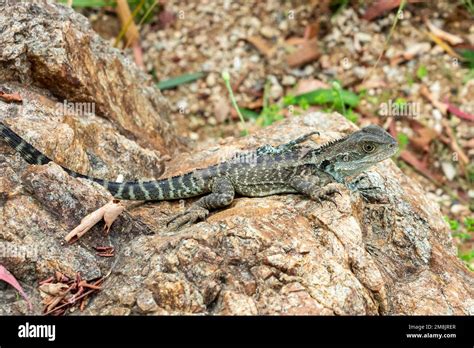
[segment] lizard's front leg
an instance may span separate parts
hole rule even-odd
[[[199,199],[187,210],[172,217],[167,221],[167,225],[171,230],[175,230],[184,225],[189,225],[199,220],[205,219],[209,213],[210,210],[221,208],[230,205],[234,199],[235,191],[232,182],[227,178],[221,177],[213,180],[211,187],[212,193]]]
[[[322,201],[326,200],[331,202],[337,207],[336,201],[331,196],[336,193],[340,194],[336,183],[330,183],[325,185],[325,182],[323,182],[316,176],[296,176],[291,179],[290,184],[296,191],[303,194],[309,196],[313,200],[322,205]]]

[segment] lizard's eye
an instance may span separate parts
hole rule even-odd
[[[373,144],[367,143],[363,145],[363,149],[365,152],[370,153],[374,151],[375,150],[375,146]]]

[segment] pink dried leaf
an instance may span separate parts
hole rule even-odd
[[[6,282],[15,288],[25,300],[28,304],[29,310],[32,311],[32,305],[28,297],[16,279],[4,266],[0,265],[0,280],[2,280]]]
[[[459,118],[470,121],[474,121],[474,115],[467,113],[463,111],[451,103],[446,99],[444,100],[447,106],[447,110],[451,113]]]

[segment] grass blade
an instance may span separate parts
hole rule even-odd
[[[161,90],[171,89],[183,84],[189,83],[199,79],[203,77],[205,73],[201,72],[196,72],[198,73],[193,73],[181,75],[170,79],[161,81],[157,83],[157,87]]]

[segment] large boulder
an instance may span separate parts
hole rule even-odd
[[[39,249],[35,260],[1,260],[27,287],[27,293],[38,300],[35,284],[58,270],[72,276],[78,270],[88,279],[110,274],[84,314],[323,314],[327,315],[392,314],[474,314],[473,290],[474,278],[458,258],[447,227],[436,204],[428,200],[419,184],[405,176],[390,159],[368,170],[364,185],[378,187],[376,195],[364,197],[341,186],[342,196],[336,196],[337,208],[326,202],[322,206],[300,195],[280,195],[261,198],[237,198],[229,208],[215,212],[205,221],[175,232],[167,231],[165,224],[167,217],[188,206],[192,201],[159,202],[130,207],[114,225],[108,238],[96,227],[78,243],[65,246],[61,239],[84,216],[111,198],[104,189],[85,180],[69,177],[57,165],[27,166],[3,145],[2,150],[3,181],[9,181],[22,188],[23,193],[5,202],[2,208],[1,239]],[[235,154],[265,144],[279,144],[314,130],[322,132],[315,142],[322,143],[354,131],[356,127],[337,114],[312,113],[283,121],[245,138],[224,140],[214,147],[176,156],[169,163],[165,176],[177,174],[216,163]],[[116,249],[115,259],[104,259],[95,255],[92,246],[110,242]],[[1,305],[2,313],[20,313],[26,308],[22,302],[11,299]],[[35,310],[39,312],[42,307],[36,302]]]
[[[194,200],[127,204],[127,209],[114,224],[109,235],[104,234],[101,223],[71,246],[63,239],[85,216],[110,200],[111,196],[105,189],[86,180],[71,178],[54,162],[44,166],[29,165],[4,143],[0,142],[0,262],[19,280],[32,302],[35,315],[43,312],[38,282],[60,272],[72,278],[79,272],[84,280],[106,277],[101,289],[80,314],[374,314],[474,314],[473,276],[458,259],[447,227],[436,204],[428,199],[419,185],[404,175],[390,159],[370,169],[359,188],[377,187],[373,191],[365,190],[365,196],[341,186],[342,196],[336,196],[337,208],[331,203],[320,205],[300,195],[280,195],[261,198],[238,197],[230,207],[212,213],[207,220],[175,232],[168,231],[165,225],[166,218],[190,205]],[[127,179],[139,178],[148,179],[178,174],[217,163],[239,152],[253,149],[264,144],[281,144],[316,129],[321,132],[307,145],[316,146],[354,131],[357,127],[338,114],[315,113],[290,118],[243,138],[224,140],[212,147],[195,148],[193,153],[183,153],[171,126],[166,101],[146,76],[116,50],[109,48],[92,30],[84,17],[61,5],[21,3],[0,8],[0,78],[3,82],[1,94],[21,96],[22,103],[0,100],[0,120],[60,164],[82,173],[111,180],[121,174]],[[11,287],[0,282],[0,314],[29,314],[28,308]],[[71,112],[61,107],[66,102],[90,103],[96,107],[86,113]],[[115,257],[100,257],[93,247],[114,245]]]
[[[87,110],[105,119],[112,121],[115,128],[124,135],[141,145],[165,155],[178,144],[174,131],[170,124],[170,111],[167,101],[153,85],[153,81],[119,50],[111,47],[94,32],[86,18],[70,8],[51,1],[37,2],[20,2],[13,4],[9,1],[2,1],[0,5],[0,81],[15,81],[24,86],[34,86],[43,88],[56,98],[58,103],[67,106],[74,102],[76,106],[83,103]]]

